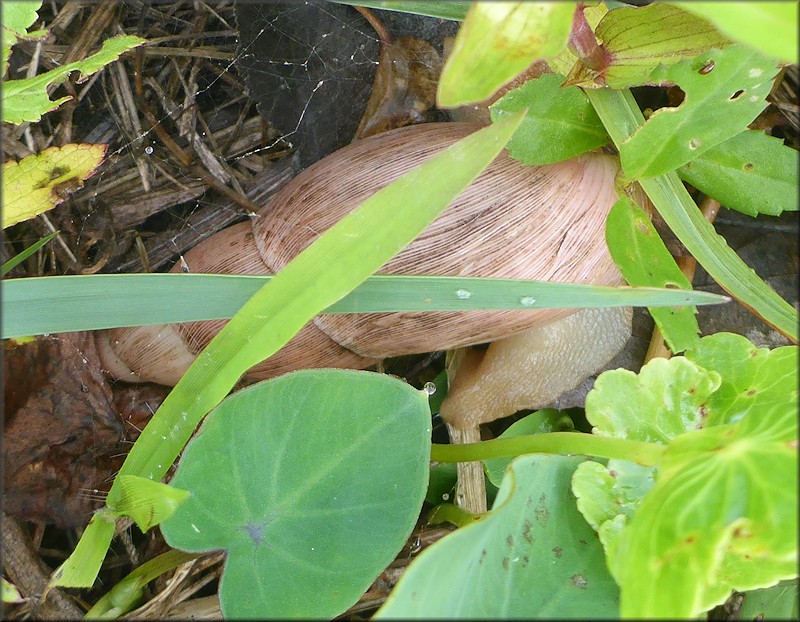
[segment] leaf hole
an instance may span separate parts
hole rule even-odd
[[[743,89],[739,89],[741,90],[737,90],[730,98],[730,101],[735,101],[741,97],[746,91]]]

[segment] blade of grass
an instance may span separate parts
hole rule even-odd
[[[663,175],[638,180],[641,185],[667,224],[688,250],[721,287],[767,323],[797,344],[798,338],[798,312],[755,274],[727,244],[725,240],[703,216],[674,171]],[[587,90],[587,94],[615,144],[618,148],[645,120],[629,89],[621,91],[603,88]]]
[[[6,338],[50,333],[214,319],[227,319],[234,315],[248,299],[273,277],[194,274],[115,274],[111,275],[82,275],[24,278],[5,281],[3,287],[1,334]],[[349,294],[326,309],[322,313],[362,313],[408,311],[462,311],[484,309],[509,309],[578,308],[616,306],[674,306],[726,302],[726,297],[704,292],[679,292],[671,289],[613,287],[503,279],[430,276],[379,275],[370,277]],[[533,298],[534,304],[522,304],[523,297],[528,302]]]
[[[28,258],[58,235],[59,231],[55,231],[36,242],[18,254],[2,264],[0,268],[0,276],[4,276],[12,269]]]
[[[496,157],[523,119],[519,114],[476,132],[428,160],[368,199],[330,229],[288,264],[253,296],[201,353],[146,426],[124,462],[118,475],[136,475],[156,480],[163,477],[203,417],[227,395],[244,371],[278,350],[311,318],[350,292],[418,235]],[[107,507],[121,517],[116,507],[122,497],[118,476],[107,495]],[[80,564],[72,555],[66,563]]]

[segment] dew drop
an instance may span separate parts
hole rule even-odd
[[[436,385],[432,382],[426,382],[423,387],[422,389],[425,394],[429,396],[433,395],[436,391]]]
[[[696,139],[693,139],[689,141],[688,146],[690,150],[696,150],[701,145],[700,141]]]
[[[519,301],[522,306],[527,307],[531,307],[535,305],[536,301],[536,299],[530,296],[523,296],[525,297],[521,297]]]
[[[153,155],[151,154],[155,151],[154,150],[152,146],[148,146],[146,147],[145,147],[144,151],[146,155]]]
[[[444,501],[448,501],[450,499],[450,495],[448,493],[444,493],[443,495],[442,493],[442,498]]]
[[[455,291],[458,298],[463,300],[468,299],[472,296],[471,292],[465,289],[459,289]]]
[[[167,440],[167,437],[164,435],[161,436],[162,440]]]

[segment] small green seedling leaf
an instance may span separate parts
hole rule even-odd
[[[621,198],[612,208],[607,219],[606,230],[606,239],[612,258],[628,283],[635,286],[647,286],[670,287],[691,290],[691,284],[676,264],[645,212],[626,198]],[[698,342],[699,326],[696,317],[696,308],[692,306],[678,306],[674,307],[648,308],[672,353],[678,353]]]
[[[2,596],[2,603],[12,604],[24,602],[21,592],[15,586],[3,577],[2,576],[0,584],[0,593]]]
[[[734,45],[722,50],[710,50],[691,60],[685,60],[668,67],[660,66],[650,74],[651,82],[658,84],[678,84],[686,94],[684,100],[679,106],[659,109],[620,146],[621,163],[625,174],[632,179],[662,175],[681,166],[744,130],[767,105],[766,98],[772,88],[772,80],[778,71],[774,62],[743,46]]]
[[[131,517],[143,533],[170,517],[181,503],[189,496],[189,492],[155,481],[146,478],[130,475],[124,475],[119,477],[122,494],[117,506],[118,510]]]
[[[19,222],[29,219],[54,207],[67,198],[70,193],[83,186],[84,181],[92,175],[103,160],[106,150],[106,145],[78,144],[68,144],[62,147],[51,147],[38,154],[27,156],[18,162],[8,161],[3,165],[2,192],[4,200],[2,225],[4,229]]]
[[[679,176],[705,194],[712,197],[725,207],[753,216],[760,214],[776,216],[785,211],[798,211],[798,151],[783,144],[782,140],[759,131],[747,130],[714,147],[686,164],[677,171]]]
[[[774,349],[758,348],[743,336],[730,333],[717,333],[703,338],[693,347],[686,352],[686,358],[705,369],[719,373],[723,383],[709,401],[709,425],[720,425],[738,422],[747,414],[782,403],[797,403],[798,391],[797,346],[787,346]],[[773,423],[763,418],[762,423],[767,426]]]
[[[105,507],[94,513],[81,538],[69,558],[54,571],[48,584],[47,591],[55,586],[70,587],[91,587],[99,571],[115,531],[115,515]]]
[[[437,104],[445,108],[485,100],[537,60],[557,55],[566,48],[575,6],[572,2],[559,3],[545,2],[480,2],[473,3],[456,37],[452,52],[442,71],[437,93]]]
[[[570,431],[574,430],[573,421],[567,413],[554,409],[542,409],[526,416],[509,426],[498,438],[509,438],[522,435]],[[496,458],[484,460],[484,468],[491,483],[498,487],[501,485],[507,467],[513,458]]]
[[[572,490],[577,499],[577,507],[587,521],[597,533],[605,550],[610,552],[616,545],[616,540],[623,528],[640,504],[641,500],[654,485],[655,467],[644,467],[625,460],[612,459],[605,465],[592,461],[583,462],[577,468],[572,479]]]
[[[427,486],[430,445],[430,416],[426,394],[390,376],[350,370],[304,370],[254,385],[227,398],[205,421],[198,435],[187,445],[172,484],[193,493],[161,527],[169,545],[190,552],[224,549],[228,556],[220,584],[220,605],[225,618],[332,618],[352,605],[402,548],[417,519]]]
[[[24,250],[2,264],[0,268],[0,276],[5,276],[8,272],[31,256],[53,239],[60,233],[56,231],[39,240]]]
[[[578,62],[568,76],[568,83],[593,88],[605,85],[615,89],[619,89],[651,83],[651,74],[660,65],[667,67],[685,59],[690,59],[713,48],[722,48],[730,44],[730,40],[723,36],[708,22],[682,10],[667,4],[656,3],[645,7],[625,7],[609,11],[596,28],[595,35],[602,43],[608,65],[593,70]]]
[[[34,77],[4,82],[0,99],[4,122],[16,124],[39,121],[43,114],[55,109],[71,97],[64,97],[50,101],[47,91],[48,86],[62,83],[72,71],[81,71],[81,79],[85,79],[119,57],[124,52],[144,43],[144,39],[129,35],[121,35],[105,40],[100,51],[85,59],[67,64]]]
[[[718,29],[733,39],[749,46],[784,63],[798,63],[798,15],[796,3],[790,2],[769,2],[765,1],[744,3],[710,2],[692,2],[673,2],[676,6],[700,16],[715,24]]]
[[[86,614],[84,620],[105,619],[117,618],[130,611],[144,599],[144,590],[149,582],[169,571],[196,558],[196,556],[172,549],[149,560],[136,568],[99,599]]]
[[[478,521],[455,531],[425,550],[408,569],[377,614],[376,618],[496,618],[609,618],[618,616],[618,590],[605,565],[600,542],[575,507],[575,499],[565,490],[580,458],[551,455],[530,455],[517,458],[510,465],[491,511]]]
[[[555,74],[547,74],[537,79],[528,81],[522,86],[509,92],[491,107],[491,118],[496,121],[505,114],[527,109],[527,113],[520,127],[508,143],[507,148],[512,157],[527,165],[540,165],[568,159],[609,143],[610,139],[593,108],[582,91],[574,86],[562,87],[563,76]]]
[[[38,17],[38,11],[41,6],[42,2],[32,2],[28,0],[10,0],[3,3],[2,14],[2,53],[0,60],[2,67],[0,77],[4,78],[8,69],[11,49],[18,39],[31,37],[27,31],[34,23]]]

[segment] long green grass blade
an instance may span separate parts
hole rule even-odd
[[[161,479],[184,446],[203,417],[224,398],[246,369],[277,351],[310,319],[349,293],[424,230],[450,203],[499,153],[522,120],[522,114],[518,114],[476,132],[428,160],[368,199],[325,233],[288,264],[252,297],[201,353],[146,426],[122,466],[119,475],[136,475],[156,480]],[[118,477],[109,491],[106,506],[119,515],[117,505],[123,496]]]
[[[798,312],[761,279],[741,259],[703,216],[675,172],[638,181],[670,228],[694,257],[721,287],[769,324],[796,343],[798,339]],[[587,94],[615,144],[619,147],[644,121],[644,117],[629,90],[619,91],[604,88],[587,90]]]
[[[5,281],[3,285],[1,335],[8,337],[153,324],[229,318],[272,277],[169,273],[163,274],[89,275],[24,278]],[[329,306],[323,313],[361,313],[407,311],[448,311],[600,307],[607,306],[674,306],[725,302],[727,298],[712,293],[690,291],[680,292],[668,289],[613,287],[503,279],[430,276],[379,275],[370,277],[344,298]]]
[[[0,268],[0,276],[4,276],[11,270],[32,255],[41,248],[58,235],[59,231],[56,231],[39,240],[21,252],[5,262],[4,262]]]
[[[395,11],[435,17],[455,21],[462,21],[465,17],[471,3],[467,1],[455,0],[448,0],[444,2],[439,0],[330,0],[337,3],[360,6],[371,8]]]

